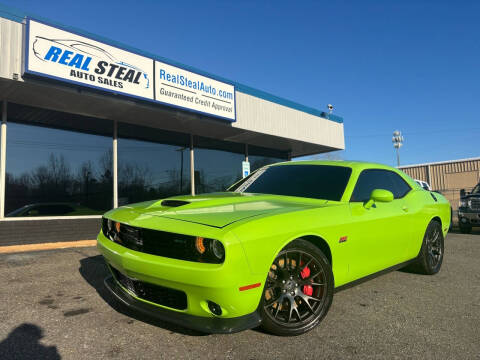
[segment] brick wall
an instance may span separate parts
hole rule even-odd
[[[49,242],[75,241],[78,240],[95,240],[101,227],[101,218],[88,218],[86,219],[72,219],[50,220],[30,220],[0,221],[0,246],[11,245],[29,244]]]

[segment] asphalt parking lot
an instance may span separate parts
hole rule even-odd
[[[435,276],[423,276],[400,271],[393,272],[336,294],[330,312],[320,326],[308,334],[291,338],[275,337],[256,329],[230,335],[205,335],[164,323],[157,322],[132,314],[115,304],[102,285],[107,271],[95,248],[80,248],[0,255],[0,359],[79,359],[96,358],[167,359],[188,358],[231,359],[291,359],[295,358],[354,359],[367,358],[480,359],[480,232],[472,235],[448,234],[446,241],[446,254],[442,270]]]

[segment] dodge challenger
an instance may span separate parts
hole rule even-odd
[[[307,332],[320,323],[330,308],[335,292],[390,270],[408,267],[414,272],[432,275],[440,270],[444,254],[444,239],[451,221],[450,205],[442,195],[425,190],[404,173],[394,168],[378,164],[344,161],[302,161],[280,163],[263,167],[233,185],[225,191],[194,196],[180,196],[128,205],[109,211],[104,215],[97,245],[107,264],[111,274],[104,283],[118,301],[149,316],[208,333],[230,333],[259,326],[276,335],[297,335]]]

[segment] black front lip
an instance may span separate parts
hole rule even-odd
[[[173,311],[158,307],[139,300],[133,297],[122,289],[117,283],[111,275],[103,280],[107,289],[119,300],[127,306],[137,311],[157,319],[175,324],[202,332],[207,333],[229,334],[253,328],[259,326],[261,322],[261,318],[258,311],[240,317],[232,318],[202,317]]]

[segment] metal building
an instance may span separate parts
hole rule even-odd
[[[124,44],[44,19],[36,19],[0,4],[0,100],[2,104],[0,167],[0,244],[27,242],[90,239],[96,235],[101,214],[109,209],[126,203],[155,199],[178,194],[220,191],[250,170],[269,163],[288,160],[293,157],[344,149],[343,118],[302,105]]]
[[[406,173],[412,178],[428,182],[433,190],[439,191],[447,197],[451,204],[455,212],[458,208],[460,197],[460,190],[463,189],[470,192],[476,184],[480,181],[480,158],[469,158],[456,160],[401,166],[400,169]]]

